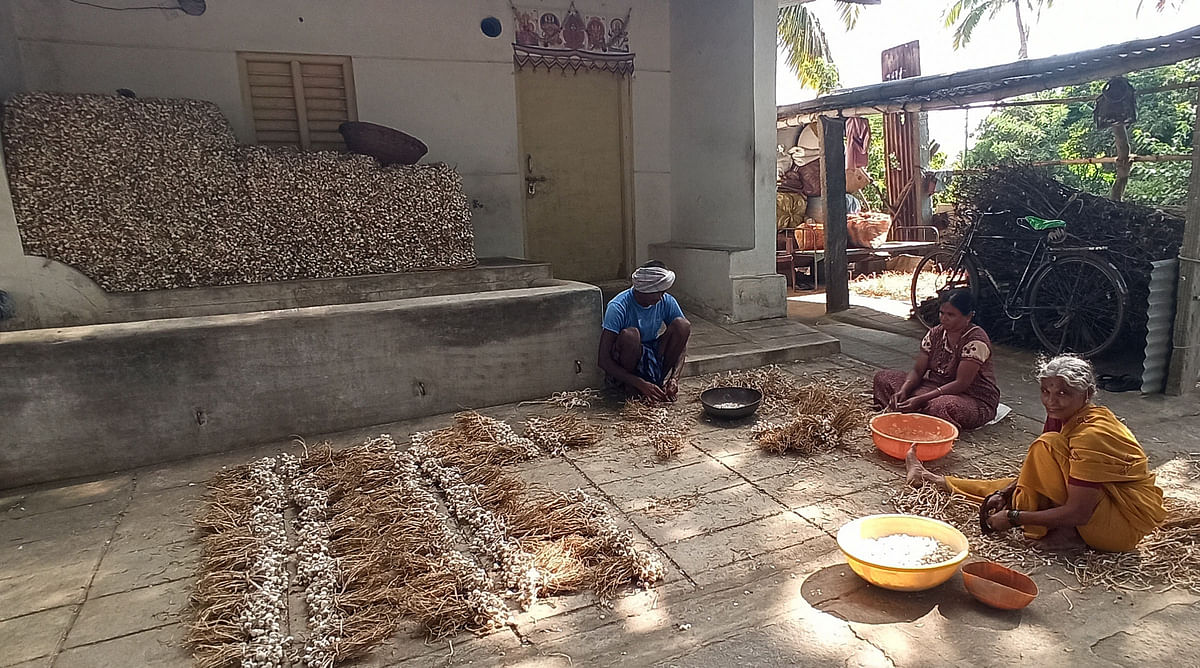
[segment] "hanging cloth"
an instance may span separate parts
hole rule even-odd
[[[867,167],[869,160],[869,151],[871,139],[871,133],[869,121],[863,117],[851,117],[846,120],[845,131],[847,140],[846,161],[846,166],[850,169]]]

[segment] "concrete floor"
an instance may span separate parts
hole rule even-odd
[[[983,607],[967,596],[959,578],[928,592],[905,595],[868,586],[845,566],[832,536],[851,517],[890,511],[889,496],[901,481],[902,465],[877,453],[864,436],[845,451],[811,458],[765,456],[749,441],[750,423],[723,425],[703,420],[695,403],[678,405],[692,426],[690,443],[678,458],[663,464],[612,435],[613,405],[588,410],[608,430],[605,442],[562,459],[542,459],[520,467],[527,478],[561,489],[583,487],[609,503],[616,518],[661,555],[669,570],[666,580],[650,591],[633,591],[604,607],[587,595],[550,599],[521,615],[519,630],[426,643],[419,635],[402,633],[359,666],[507,665],[520,666],[626,665],[697,666],[826,665],[866,666],[1121,665],[1200,665],[1200,597],[1182,591],[1120,592],[1072,589],[1073,577],[1052,566],[1034,574],[1042,593],[1025,611],[1004,613]],[[199,549],[191,525],[208,477],[222,467],[293,447],[271,443],[258,448],[64,485],[2,493],[0,508],[0,666],[183,666],[191,662],[180,642]],[[1005,350],[1000,355],[1001,388],[1015,413],[999,424],[965,436],[938,468],[969,473],[972,462],[1017,461],[1040,428],[1042,413],[1030,376],[1031,354]],[[809,318],[817,330],[839,337],[843,353],[783,367],[800,378],[832,373],[866,383],[874,368],[907,365],[917,344],[897,322],[894,331],[877,331],[815,316]],[[1144,398],[1126,394],[1100,397],[1130,424],[1158,466],[1182,453],[1199,450],[1200,408],[1193,399]],[[449,415],[329,435],[334,445],[349,445],[376,433],[391,432],[400,440],[413,431],[445,425]],[[509,405],[483,411],[514,422],[546,407]],[[701,380],[687,379],[682,393],[692,397]]]

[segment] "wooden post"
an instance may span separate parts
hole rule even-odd
[[[847,254],[848,240],[845,168],[845,118],[821,117],[822,192],[826,206],[825,239],[826,289],[826,313],[843,311],[849,309],[849,285]]]
[[[1193,131],[1192,168],[1189,183],[1184,237],[1179,256],[1179,278],[1172,352],[1166,387],[1166,394],[1178,396],[1193,390],[1200,374],[1200,183],[1200,95],[1198,95],[1197,116]]]
[[[1130,147],[1126,124],[1114,124],[1111,129],[1114,135],[1116,150],[1116,174],[1111,191],[1110,199],[1114,201],[1122,201],[1129,181],[1131,170]]]

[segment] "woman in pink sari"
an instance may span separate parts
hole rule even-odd
[[[919,412],[947,420],[962,430],[977,429],[995,418],[1000,394],[995,378],[990,339],[981,327],[971,323],[976,305],[967,291],[954,291],[944,297],[940,306],[940,324],[931,329],[922,340],[921,350],[911,371],[888,369],[879,371],[874,378],[874,395],[877,408],[905,412]]]

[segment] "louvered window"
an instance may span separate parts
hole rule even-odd
[[[350,57],[334,56],[262,53],[239,53],[243,92],[252,114],[255,141],[262,145],[293,146],[314,150],[344,150],[344,142],[337,128],[343,121],[358,120]]]

